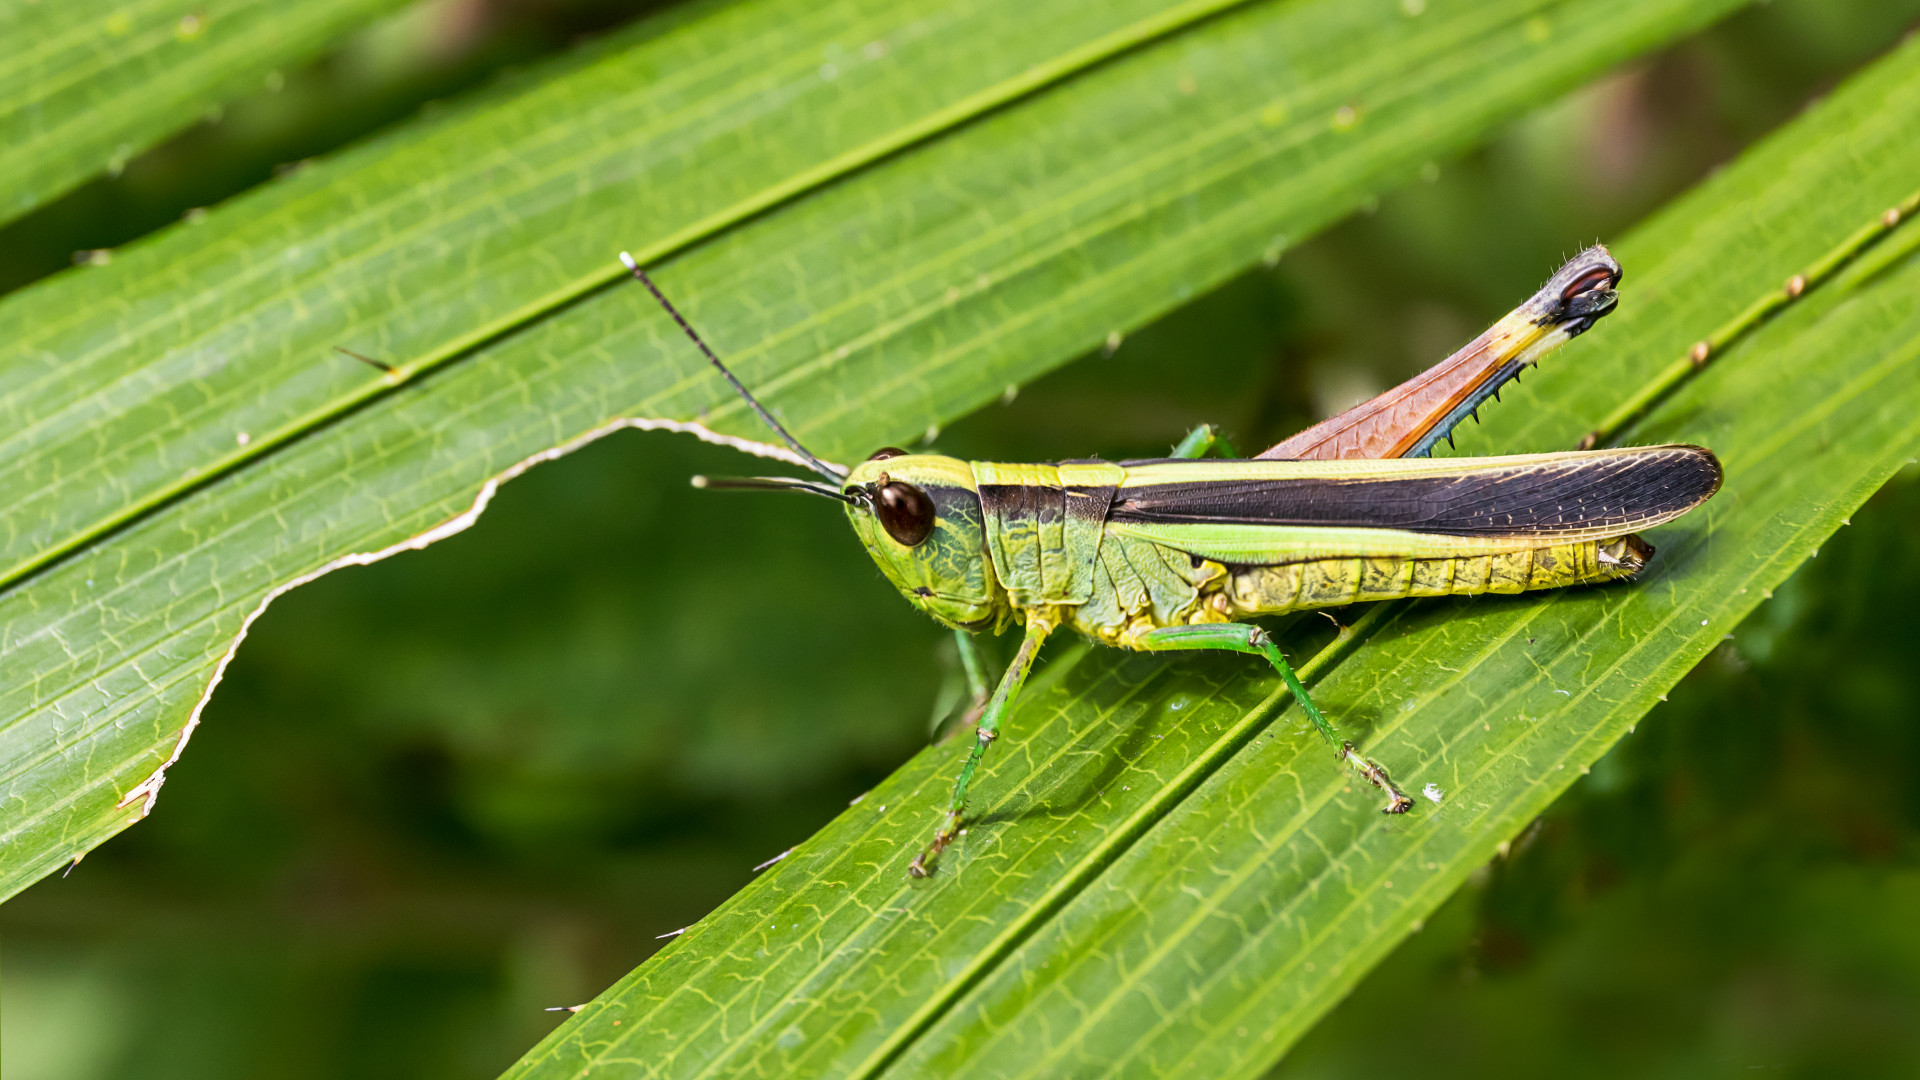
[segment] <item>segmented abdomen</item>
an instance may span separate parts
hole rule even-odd
[[[1492,555],[1430,559],[1391,557],[1330,559],[1232,569],[1221,590],[1225,616],[1233,617],[1335,607],[1351,603],[1401,598],[1494,593],[1512,593],[1613,580],[1631,574],[1639,562],[1602,561],[1601,548],[1617,549],[1620,540],[1556,545]]]

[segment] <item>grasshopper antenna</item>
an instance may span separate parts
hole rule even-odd
[[[835,484],[837,498],[837,485],[845,479],[845,473],[827,464],[809,451],[762,406],[716,355],[645,273],[629,253],[622,251],[619,259],[672,317],[683,331],[766,425],[781,437],[784,441],[810,468]]]
[[[696,475],[691,478],[691,486],[702,489],[767,490],[785,490],[802,491],[825,496],[850,505],[864,507],[869,504],[862,498],[843,493],[838,486],[791,477],[715,477]]]

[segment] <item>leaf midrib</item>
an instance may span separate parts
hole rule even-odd
[[[637,250],[634,257],[643,264],[653,263],[708,239],[806,193],[1010,103],[1054,85],[1118,55],[1255,0],[1188,0],[1166,12],[1131,24],[976,93],[883,136],[782,181]],[[626,272],[616,265],[585,275],[394,368],[394,372],[335,398],[168,483],[156,487],[0,573],[0,593],[10,589],[47,566],[225,474],[272,453],[296,437],[325,424],[489,342],[516,331],[622,278]]]

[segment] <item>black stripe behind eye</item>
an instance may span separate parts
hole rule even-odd
[[[1214,523],[1386,528],[1456,535],[1546,534],[1613,526],[1632,528],[1651,519],[1669,517],[1701,503],[1719,487],[1721,472],[1711,453],[1696,447],[1677,446],[1576,458],[1507,468],[1485,466],[1455,475],[1396,478],[1198,481],[1124,488],[1112,506],[1109,520],[1148,523]]]

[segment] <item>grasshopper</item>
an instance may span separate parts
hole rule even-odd
[[[1067,628],[1110,646],[1141,651],[1224,650],[1264,657],[1342,762],[1385,794],[1384,813],[1403,814],[1413,805],[1384,768],[1336,731],[1256,617],[1396,598],[1519,592],[1632,579],[1654,552],[1636,533],[1684,515],[1717,492],[1723,474],[1715,455],[1700,446],[1670,445],[1479,458],[1430,459],[1435,444],[1522,370],[1614,309],[1622,269],[1602,246],[1568,261],[1535,295],[1445,361],[1392,390],[1293,436],[1251,459],[1239,459],[1204,425],[1163,459],[1016,464],[976,462],[888,447],[847,471],[809,453],[740,383],[627,253],[621,259],[761,419],[820,477],[693,478],[696,486],[806,491],[840,501],[860,543],[909,602],[956,632],[966,658],[972,633],[1020,627],[1023,640],[997,686],[977,705],[976,733],[938,829],[907,869],[920,878],[958,834],[975,773],[1049,634]]]

